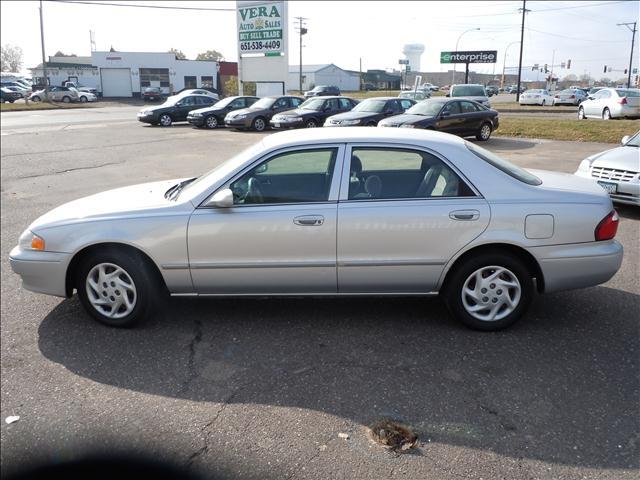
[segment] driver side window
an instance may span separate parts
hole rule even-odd
[[[295,151],[283,153],[275,156],[257,166],[232,183],[230,187],[233,193],[235,205],[248,205],[320,202],[328,201],[331,184],[337,153],[337,148],[326,148],[324,149]]]

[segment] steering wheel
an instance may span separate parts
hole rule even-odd
[[[251,177],[248,181],[248,186],[247,193],[244,199],[244,203],[263,203],[263,194],[260,186],[260,182],[256,177]]]

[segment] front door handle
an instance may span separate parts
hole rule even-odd
[[[306,215],[302,216],[294,217],[293,221],[296,225],[307,226],[319,226],[323,225],[324,221],[324,217],[321,215]]]
[[[454,220],[469,221],[473,221],[477,220],[480,216],[480,212],[477,210],[458,210],[450,212],[449,217]]]

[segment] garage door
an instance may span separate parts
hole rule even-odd
[[[103,97],[131,97],[132,95],[131,73],[129,68],[100,68],[101,76]]]

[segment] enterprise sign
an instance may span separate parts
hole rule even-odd
[[[440,64],[463,63],[496,63],[497,55],[497,51],[460,51],[458,52],[441,52],[440,57]]]

